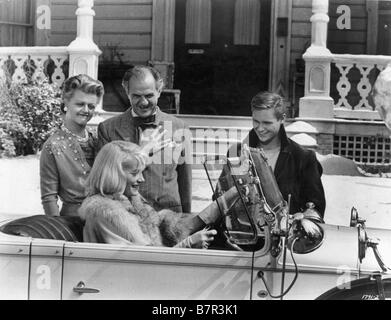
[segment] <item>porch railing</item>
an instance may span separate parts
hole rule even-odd
[[[344,118],[358,118],[375,120],[380,119],[371,97],[371,93],[373,85],[380,71],[382,71],[391,60],[391,56],[373,55],[361,55],[339,54],[333,54],[331,62],[335,69],[331,70],[339,71],[339,77],[334,82],[331,76],[331,86],[336,85],[331,90],[334,101],[334,113],[335,117]],[[336,71],[334,74],[338,74]]]
[[[327,32],[329,19],[328,12],[329,0],[312,0],[312,10],[313,14],[311,18],[312,31],[311,45],[306,51],[303,56],[306,64],[304,97],[300,98],[299,116],[306,118],[324,118],[328,119],[339,118],[370,120],[380,120],[370,95],[374,83],[379,72],[384,69],[387,64],[391,62],[391,56],[371,55],[333,54],[327,47]]]
[[[98,67],[98,58],[101,53],[101,51],[93,41],[93,18],[95,14],[93,8],[94,0],[78,0],[78,7],[75,13],[77,17],[77,34],[75,39],[66,47],[53,47],[49,46],[41,47],[0,47],[0,77],[9,77],[13,81],[20,81],[30,77],[33,79],[40,79],[45,77],[49,77],[50,81],[60,85],[67,77],[82,73],[86,74],[97,79]]]
[[[68,76],[69,72],[69,54],[66,47],[0,47],[0,78],[7,78],[12,81],[24,81],[29,79],[36,80],[43,80],[44,78],[48,78],[49,82],[56,83],[59,87]]]
[[[0,47],[0,78],[7,79],[10,81],[39,80],[48,77],[49,81],[55,83],[60,86],[67,77],[79,74],[86,74],[96,79],[98,75],[98,59],[101,51],[93,41],[93,18],[95,14],[93,8],[94,0],[78,0],[78,7],[75,13],[77,17],[77,33],[76,37],[68,46],[60,47],[43,46],[27,47]],[[97,109],[98,113],[104,113],[100,104]]]

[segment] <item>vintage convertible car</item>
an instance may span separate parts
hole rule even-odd
[[[234,160],[226,159],[224,165],[217,160],[213,165],[217,172],[224,170],[216,185],[211,177],[210,160],[204,163],[215,196],[233,186],[239,190],[237,202],[228,207],[219,205],[224,218],[219,226],[222,237],[209,250],[140,246],[123,246],[82,242],[83,222],[77,217],[49,217],[41,215],[0,222],[0,298],[5,299],[182,299],[251,299],[255,300],[278,299],[383,299],[391,298],[391,279],[387,265],[391,262],[391,230],[365,228],[364,220],[359,218],[356,210],[352,209],[350,227],[346,227],[324,224],[311,203],[306,211],[292,216],[288,214],[289,202],[284,201],[273,179],[269,177],[271,171],[261,153],[251,150],[248,166],[236,165]]]

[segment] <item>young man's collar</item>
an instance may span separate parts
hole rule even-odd
[[[279,132],[279,135],[281,143],[281,150],[283,150],[288,146],[290,145],[290,142],[286,133],[285,129],[284,124],[281,124]]]

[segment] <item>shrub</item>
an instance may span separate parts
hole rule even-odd
[[[9,157],[15,156],[16,154],[15,146],[14,142],[12,138],[6,130],[0,127],[0,159],[4,156]],[[1,122],[0,125],[1,127]]]
[[[35,81],[13,83],[9,85],[0,82],[0,156],[15,156],[33,154],[37,153],[53,130],[61,124],[61,114],[60,110],[61,98],[61,93],[58,87],[54,84],[49,84],[47,80]]]
[[[15,143],[17,138],[12,136],[20,135],[20,139],[24,134],[25,130],[19,118],[14,102],[11,97],[10,93],[6,84],[2,80],[0,83],[0,157],[7,156],[7,157],[16,156],[16,147]]]

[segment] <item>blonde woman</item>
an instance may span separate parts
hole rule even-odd
[[[217,232],[213,230],[207,230],[206,226],[216,221],[220,216],[217,204],[214,202],[198,215],[191,215],[185,214],[179,218],[177,213],[167,209],[156,212],[139,193],[139,187],[144,181],[142,172],[145,168],[148,158],[141,148],[134,143],[122,141],[114,141],[105,145],[98,154],[93,167],[87,181],[89,195],[84,201],[79,211],[81,218],[86,221],[83,233],[84,242],[112,243],[134,245],[170,246],[194,248],[207,248]],[[232,189],[217,200],[226,203],[234,200],[237,195],[236,190]]]
[[[86,128],[94,113],[95,109],[100,102],[104,93],[104,89],[102,83],[86,75],[78,75],[69,78],[64,82],[62,96],[63,102],[61,108],[64,115],[62,127],[55,131],[44,144],[40,158],[40,176],[41,198],[44,211],[46,215],[55,216],[60,215],[64,216],[77,215],[77,211],[86,196],[84,183],[92,166],[96,153],[96,137]],[[58,197],[62,202],[62,207],[60,211],[58,203]]]

